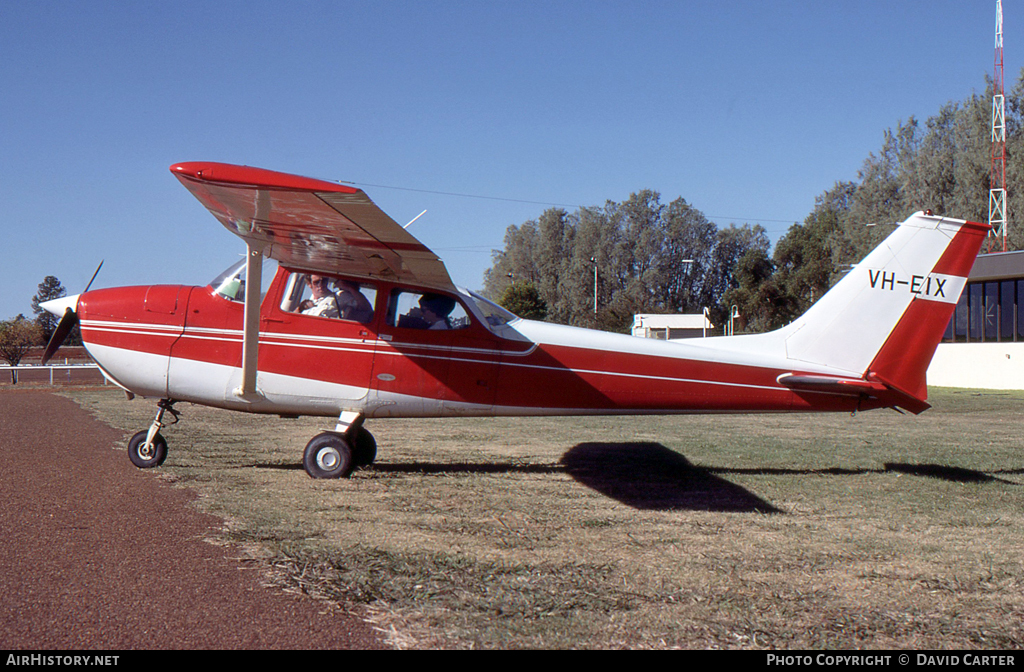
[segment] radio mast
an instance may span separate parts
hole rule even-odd
[[[992,143],[991,158],[989,212],[989,224],[992,228],[991,234],[1002,241],[1002,252],[1007,250],[1006,174],[1006,153],[1005,142],[1006,136],[1003,58],[1002,9],[1001,0],[997,0],[996,6],[994,75],[993,84],[992,120],[991,139]]]

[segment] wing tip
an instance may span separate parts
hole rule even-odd
[[[362,193],[360,189],[334,182],[247,166],[226,163],[194,161],[176,163],[170,166],[170,170],[177,178],[206,182],[263,188],[291,189],[313,192],[326,192],[350,194]]]

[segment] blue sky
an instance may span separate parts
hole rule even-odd
[[[761,222],[774,240],[811,211],[815,198],[837,181],[854,179],[864,159],[881,146],[883,132],[914,115],[924,120],[946,102],[982,92],[993,67],[994,0],[811,1],[568,1],[192,2],[69,2],[7,0],[0,5],[0,250],[0,319],[31,313],[30,298],[45,275],[57,275],[71,294],[81,290],[102,258],[106,261],[94,287],[160,283],[204,284],[243,253],[243,243],[221,227],[166,169],[176,161],[222,161],[356,183],[401,224],[428,210],[409,230],[444,259],[455,283],[477,289],[507,226],[538,217],[550,204],[599,205],[647,187],[660,191],[664,203],[681,196],[719,224]],[[1024,61],[1024,11],[1005,3],[1006,86],[1014,85]]]

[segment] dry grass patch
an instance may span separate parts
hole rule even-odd
[[[301,448],[330,420],[248,416],[181,404],[182,422],[166,431],[170,458],[157,472],[199,492],[201,507],[227,519],[223,538],[247,548],[282,586],[328,599],[363,604],[398,647],[556,647],[1007,648],[1024,646],[1024,452],[1024,395],[937,390],[933,409],[916,418],[888,412],[823,416],[409,420],[370,421],[379,446],[378,464],[342,481],[313,481],[301,470]],[[154,404],[95,389],[71,393],[79,403],[128,433],[149,425]]]

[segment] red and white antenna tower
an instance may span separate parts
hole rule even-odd
[[[992,142],[990,179],[989,224],[992,228],[991,234],[1002,241],[1002,250],[1006,252],[1007,240],[1006,179],[1006,157],[1005,138],[1006,134],[1003,62],[1002,5],[1000,0],[996,2],[995,47],[991,138]]]

